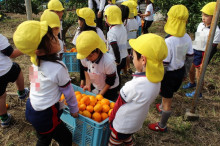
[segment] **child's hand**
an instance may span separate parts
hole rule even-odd
[[[86,91],[91,91],[91,86],[86,85],[83,87],[83,91],[88,90]]]
[[[78,118],[78,112],[76,113],[71,113],[71,116],[75,117],[73,118]]]

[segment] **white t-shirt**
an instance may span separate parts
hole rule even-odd
[[[139,76],[134,76],[132,80],[127,82],[122,88],[120,91],[120,94],[125,101],[126,103],[121,106],[118,110],[113,121],[113,126],[116,131],[122,133],[126,134],[130,134],[136,132],[142,128],[143,123],[145,120],[147,116],[150,106],[154,101],[158,95],[160,90],[161,83],[153,83],[148,80],[145,75],[145,73],[142,73],[142,76],[138,75]]]
[[[0,76],[2,76],[6,74],[11,68],[12,66],[12,62],[10,58],[2,53],[1,52],[1,51],[5,49],[9,46],[10,46],[9,42],[7,38],[1,34],[0,33]]]
[[[197,30],[195,34],[195,40],[193,42],[193,49],[201,51],[205,51],[207,42],[210,29],[210,27],[206,27],[203,22],[199,24],[197,28]],[[216,44],[220,43],[220,30],[218,26],[217,25],[215,34],[214,36],[213,43]]]
[[[190,37],[186,32],[185,35],[183,37],[179,37],[171,36],[165,39],[166,44],[168,49],[168,55],[166,59],[162,61],[165,62],[163,63],[169,64],[167,69],[168,71],[172,71],[177,70],[183,67],[185,62],[186,56],[186,54],[191,55],[194,53],[193,50],[192,45],[192,41]]]
[[[106,1],[107,0],[94,0],[95,1],[97,5],[97,9],[100,11],[102,11],[104,8]],[[88,5],[90,9],[93,9],[93,0],[89,0],[88,1]]]
[[[41,61],[40,67],[36,66],[37,65],[32,65],[29,73],[29,78],[31,83],[30,94],[30,101],[32,106],[36,111],[40,111],[44,110],[58,102],[61,96],[61,93],[59,89],[59,86],[63,86],[67,84],[70,80],[69,74],[67,69],[62,61],[58,61],[62,64],[48,61]],[[63,64],[64,66],[60,65]]]
[[[146,12],[150,12],[152,14],[150,16],[146,16],[145,19],[145,20],[152,21],[153,21],[153,7],[152,3],[150,4],[146,7],[145,15],[146,14],[148,13]]]
[[[103,31],[98,27],[96,27],[96,31],[100,38],[106,43],[106,41]],[[80,28],[78,27],[74,37],[72,41],[73,44],[76,45],[76,40],[77,38],[80,34]]]
[[[125,27],[127,31],[127,37],[128,35],[127,41],[128,39],[127,43],[127,48],[131,48],[131,47],[128,41],[129,41],[129,39],[135,39],[137,37],[137,33],[138,29],[139,28],[138,23],[136,19],[129,19],[128,18],[127,23]]]
[[[114,85],[109,88],[111,89],[117,87],[119,84],[119,78],[117,72],[117,70],[115,62],[113,58],[109,53],[105,53],[99,61],[98,63],[93,63],[90,61],[86,59],[82,59],[81,62],[83,66],[88,68],[87,72],[88,72],[91,82],[96,89],[101,90],[103,89],[106,83],[105,80],[107,75],[114,74],[112,73],[116,72],[116,77]]]
[[[121,60],[126,57],[128,56],[127,47],[127,32],[125,27],[122,23],[121,25],[117,25],[113,26],[110,27],[108,33],[107,32],[107,37],[109,53],[113,55],[115,60],[114,52],[110,44],[113,42],[117,42],[119,48],[120,54],[120,58]]]

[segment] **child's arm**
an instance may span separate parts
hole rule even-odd
[[[79,112],[78,106],[78,102],[77,102],[73,87],[72,86],[70,80],[67,84],[61,87],[59,87],[60,91],[64,94],[66,101],[70,110],[71,115],[76,118],[77,116],[78,118],[78,110]]]
[[[14,50],[12,46],[11,45],[6,48],[2,50],[1,49],[1,53],[2,53],[7,56],[11,58],[15,58],[23,54],[17,49]]]
[[[143,17],[146,17],[151,15],[151,12],[149,11],[148,10],[146,14],[142,14],[139,16]]]
[[[84,92],[86,90],[91,91],[91,83],[89,75],[86,70],[85,72],[84,70],[85,74],[86,84],[83,88]]]
[[[120,55],[119,48],[116,41],[115,42],[111,42],[110,44],[113,50],[115,58],[117,59],[115,60],[117,64],[120,64]]]
[[[99,94],[104,95],[110,87],[114,85],[116,77],[116,72],[115,72],[112,74],[106,75],[106,81],[105,79],[106,84],[103,89],[99,92]]]
[[[15,58],[22,55],[24,54],[17,49],[16,48],[10,56],[10,58]]]
[[[122,105],[126,103],[123,99],[120,94],[119,94],[118,98],[113,109],[109,118],[109,122],[111,123],[113,121],[118,110]]]

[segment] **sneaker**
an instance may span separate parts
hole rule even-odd
[[[161,104],[156,104],[156,108],[159,113],[162,114],[162,109],[160,107]]]
[[[191,88],[196,87],[196,83],[193,84],[189,82],[190,83],[188,83],[182,86],[184,87],[181,88],[185,89],[187,89]]]
[[[1,122],[1,126],[2,128],[6,128],[9,127],[9,126],[11,122],[12,117],[11,114],[7,113],[8,115],[8,119],[7,120],[3,122],[4,121],[0,120]]]
[[[188,97],[193,97],[195,93],[195,91],[194,91],[190,93],[189,93],[184,94]],[[202,93],[200,93],[199,95],[200,99],[202,97]]]
[[[19,99],[25,99],[29,94],[29,88],[25,88],[24,91],[25,89],[25,93],[22,95],[20,95],[18,94]]]
[[[151,130],[159,132],[167,132],[167,127],[163,128],[162,129],[159,125],[159,122],[156,123],[148,124],[148,128]]]

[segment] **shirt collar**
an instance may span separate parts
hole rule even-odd
[[[131,76],[140,77],[146,77],[146,76],[145,72],[137,72],[135,73]]]
[[[95,63],[98,64],[100,61],[103,55],[103,53],[101,51],[100,54],[98,58],[93,62],[91,63]]]

